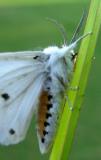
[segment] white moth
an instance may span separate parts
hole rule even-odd
[[[73,71],[74,65],[73,57],[75,53],[74,54],[74,50],[78,42],[83,38],[89,34],[89,33],[75,40],[76,34],[73,38],[71,43],[69,45],[65,45],[60,48],[55,46],[48,47],[41,51],[34,51],[12,52],[0,53],[0,144],[5,145],[9,145],[18,143],[24,139],[26,135],[28,129],[33,115],[35,112],[37,115],[37,134],[41,153],[45,153],[50,147],[53,141],[58,123],[58,116],[60,109],[60,104],[63,97],[66,84],[69,84],[70,79],[70,75]]]

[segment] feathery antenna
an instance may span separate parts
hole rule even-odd
[[[71,40],[70,44],[74,42],[76,40],[79,33],[82,27],[84,21],[86,17],[86,13],[84,11],[83,14],[80,20],[79,24],[78,24],[76,29]]]
[[[85,34],[77,39],[74,43],[76,43],[76,44],[80,41],[85,38],[89,35],[94,34],[91,32],[89,32]]]
[[[63,25],[59,23],[55,20],[51,18],[46,18],[46,19],[56,25],[62,36],[63,37],[64,45],[67,45],[67,40],[66,33],[65,29]]]

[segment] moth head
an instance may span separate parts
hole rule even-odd
[[[64,42],[62,47],[60,48],[56,46],[45,48],[43,52],[48,55],[50,55],[49,61],[48,62],[48,66],[50,66],[54,64],[55,62],[64,57],[65,56],[70,58],[68,59],[72,59],[72,56],[75,55],[74,49],[75,49],[78,44],[82,39],[86,37],[90,34],[91,34],[91,32],[87,32],[89,33],[82,35],[84,36],[80,36],[78,39],[78,36],[82,27],[83,23],[85,19],[85,13],[83,13],[83,14],[78,25],[77,26],[77,27],[74,33],[70,42],[69,44],[67,41],[67,39],[65,30],[63,26],[64,25],[59,24],[56,20],[52,19],[47,18],[49,19],[48,20],[55,24],[58,28],[63,38]]]

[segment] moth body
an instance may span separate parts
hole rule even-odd
[[[56,133],[57,128],[59,124],[59,116],[61,109],[61,100],[62,100],[64,96],[64,92],[66,88],[66,85],[69,83],[70,77],[69,73],[70,74],[71,74],[73,69],[72,52],[70,53],[67,52],[68,56],[67,57],[66,52],[64,55],[64,48],[53,47],[49,47],[44,50],[44,53],[49,55],[49,58],[46,63],[46,67],[48,71],[47,77],[43,86],[43,88],[39,99],[38,118],[37,134],[38,136],[40,149],[41,153],[43,153],[47,152],[47,151],[51,145]]]

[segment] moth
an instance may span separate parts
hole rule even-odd
[[[39,51],[30,51],[12,52],[0,53],[0,145],[8,145],[17,144],[25,138],[27,132],[33,115],[35,113],[37,120],[37,135],[39,143],[39,146],[41,153],[46,153],[50,147],[53,142],[57,130],[59,113],[61,109],[61,100],[63,99],[65,90],[67,84],[67,90],[70,80],[70,76],[73,71],[74,67],[74,60],[75,54],[74,50],[80,40],[90,34],[90,32],[82,36],[77,39],[78,32],[84,18],[82,18],[75,32],[71,41],[67,46],[66,42],[62,47],[51,46]]]

